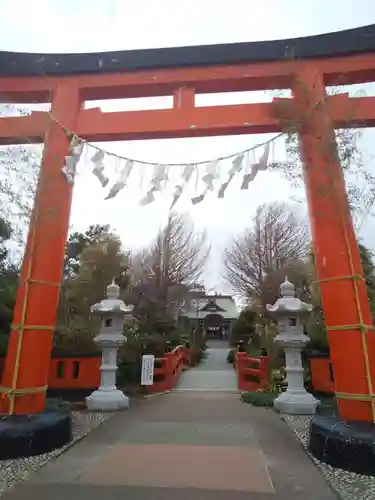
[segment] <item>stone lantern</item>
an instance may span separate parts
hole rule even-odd
[[[102,319],[102,324],[100,332],[98,336],[94,338],[94,342],[102,351],[101,378],[99,388],[86,398],[86,405],[89,410],[96,411],[115,411],[129,406],[129,398],[121,391],[116,387],[117,355],[118,349],[126,342],[126,338],[123,334],[123,329],[125,321],[132,318],[132,314],[134,309],[134,305],[126,305],[123,301],[119,299],[120,289],[113,281],[107,288],[107,298],[96,304],[91,307],[91,312],[100,315]]]
[[[295,296],[295,286],[286,279],[280,286],[281,296],[274,305],[266,305],[266,309],[270,315],[277,321],[278,333],[274,340],[275,344],[282,346],[285,352],[287,383],[287,388],[285,392],[281,393],[279,397],[274,400],[274,408],[285,414],[306,415],[315,414],[316,409],[320,402],[305,390],[302,360],[302,351],[306,346],[310,338],[303,333],[303,321],[308,316],[312,309],[312,305],[303,302]]]

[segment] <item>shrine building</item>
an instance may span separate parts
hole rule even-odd
[[[230,334],[233,322],[237,319],[238,315],[237,307],[233,296],[229,295],[223,295],[219,294],[211,295],[202,292],[202,296],[198,296],[191,300],[187,306],[185,311],[181,313],[181,321],[188,327],[197,328],[199,323],[199,328],[203,330],[207,339],[219,339],[226,340]]]

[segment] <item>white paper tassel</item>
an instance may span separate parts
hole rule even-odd
[[[147,205],[151,203],[155,200],[154,192],[162,192],[163,188],[168,180],[167,170],[167,166],[158,164],[154,166],[154,173],[152,178],[150,182],[151,186],[146,194],[140,201],[140,205],[143,206]],[[161,184],[164,183],[164,186]]]
[[[151,203],[155,200],[155,198],[154,194],[152,190],[149,190],[145,196],[140,200],[140,204],[141,206],[145,206]]]
[[[182,175],[182,177],[184,184],[187,184],[190,180],[193,174],[196,167],[197,166],[193,164],[189,164],[185,166]]]
[[[207,185],[210,189],[211,190],[213,190],[213,182],[218,176],[218,170],[219,160],[216,160],[209,163],[208,164],[206,168],[206,172],[202,179]]]
[[[170,211],[173,208],[181,196],[183,191],[184,186],[189,182],[195,169],[196,165],[192,164],[189,164],[184,167],[182,174],[182,181],[180,184],[176,185],[174,189],[174,193],[172,203],[170,207]]]
[[[92,172],[97,178],[103,187],[106,187],[109,181],[108,177],[104,175],[104,172],[105,168],[103,160],[104,160],[105,156],[104,152],[100,150],[98,150],[91,159],[94,165]]]
[[[82,154],[84,146],[84,142],[80,141],[79,141],[72,146],[72,151],[73,155],[72,156],[80,158],[80,157]]]
[[[172,210],[175,205],[181,196],[183,191],[183,186],[181,185],[176,185],[174,189],[173,199],[169,210]]]
[[[214,189],[213,181],[218,177],[218,168],[219,160],[215,160],[207,164],[206,168],[206,172],[202,179],[206,186],[201,194],[191,199],[193,206],[203,201],[205,197],[208,192]]]
[[[162,189],[162,182],[166,182],[168,179],[167,173],[167,169],[166,165],[155,165],[155,168],[154,175],[151,181],[151,190],[154,191],[161,191]]]
[[[73,157],[66,156],[65,159],[65,164],[61,170],[69,184],[73,184],[74,183],[75,173],[75,167],[76,165]]]
[[[238,173],[242,168],[244,154],[239,154],[233,161],[232,166],[230,170],[229,171],[229,176],[227,181],[221,185],[218,194],[218,198],[224,198],[225,192],[231,181],[237,172]]]
[[[134,161],[132,160],[127,160],[125,165],[123,169],[120,171],[118,180],[116,182],[112,187],[109,193],[105,199],[106,200],[114,198],[119,192],[121,190],[125,187],[128,179],[132,170],[134,165]]]
[[[259,171],[265,171],[267,168],[270,149],[270,144],[268,143],[265,147],[264,151],[258,163],[254,163],[252,166],[251,172],[244,175],[241,187],[242,190],[247,190],[250,182],[254,180]]]
[[[69,149],[69,154],[65,158],[65,164],[62,168],[61,171],[66,178],[69,184],[74,184],[74,180],[75,178],[77,165],[79,161],[83,151],[84,146],[84,142],[76,138],[73,138],[70,144]]]

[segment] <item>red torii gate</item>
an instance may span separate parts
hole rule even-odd
[[[51,55],[0,53],[0,96],[3,102],[26,103],[51,102],[51,112],[34,112],[28,116],[0,118],[0,145],[44,141],[43,159],[24,259],[4,373],[0,413],[11,414],[37,413],[44,410],[47,378],[66,243],[72,195],[72,187],[61,173],[68,150],[70,139],[63,126],[89,141],[190,137],[279,132],[283,130],[283,118],[280,114],[279,102],[203,107],[195,107],[195,94],[292,88],[294,98],[283,102],[283,111],[299,130],[304,163],[304,173],[314,248],[335,379],[335,389],[341,415],[344,419],[375,421],[375,405],[373,387],[375,380],[375,340],[369,306],[341,168],[333,133],[334,127],[367,127],[375,125],[375,97],[350,98],[347,94],[328,98],[325,91],[326,85],[343,85],[375,81],[375,25],[354,30],[293,40],[91,54]],[[83,109],[85,100],[164,96],[173,95],[173,109],[103,113],[98,109]]]

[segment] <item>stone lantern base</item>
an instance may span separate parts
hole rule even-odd
[[[321,403],[313,395],[304,390],[296,391],[288,391],[283,393],[274,400],[274,408],[281,413],[289,414],[294,415],[314,415],[318,406]]]
[[[99,388],[99,389],[93,392],[90,396],[85,399],[87,409],[90,411],[116,411],[130,407],[129,406],[129,399],[123,392],[116,388],[112,390],[104,390]]]

